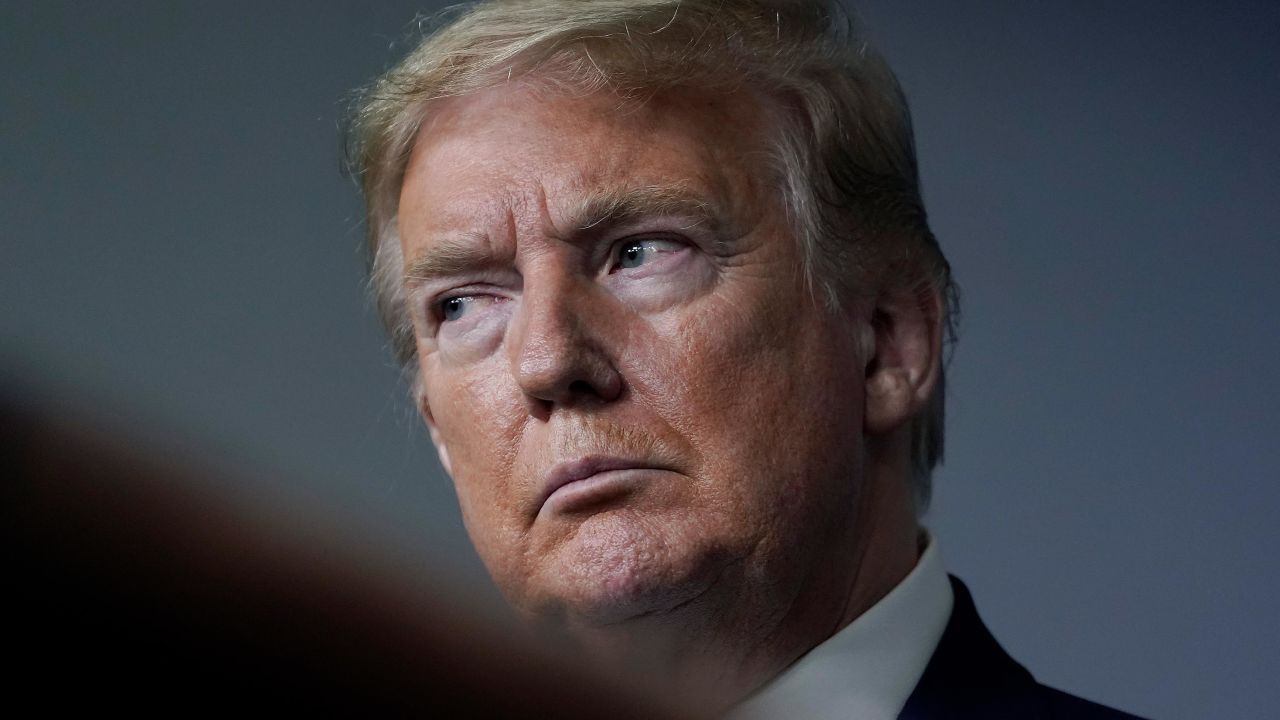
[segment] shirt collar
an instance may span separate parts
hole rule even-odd
[[[923,550],[913,570],[878,602],[830,638],[817,646],[735,711],[733,718],[740,720],[786,717],[825,718],[858,718],[862,720],[895,720],[923,673],[946,627],[953,605],[953,594],[936,542],[926,531],[922,531]]]

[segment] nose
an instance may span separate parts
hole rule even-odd
[[[535,285],[527,278],[511,337],[512,367],[518,384],[532,404],[534,412],[545,414],[555,407],[573,406],[585,403],[606,403],[618,399],[624,383],[607,350],[604,335],[607,329],[601,301],[571,278],[545,280]]]

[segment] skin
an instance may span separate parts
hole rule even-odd
[[[594,656],[667,685],[667,690],[718,709],[743,697],[869,607],[910,571],[916,560],[916,525],[905,480],[905,424],[927,398],[937,373],[937,299],[875,291],[835,311],[819,307],[803,280],[800,255],[766,166],[767,115],[753,99],[670,90],[636,106],[603,94],[569,98],[509,83],[435,105],[410,158],[400,200],[399,224],[417,338],[421,411],[456,489],[468,531],[499,588],[522,614],[566,628]],[[600,454],[625,458],[634,465],[590,492],[547,497],[547,477],[566,462]],[[626,196],[649,195],[648,207],[621,217],[583,216],[593,198]]]

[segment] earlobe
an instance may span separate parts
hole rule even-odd
[[[869,325],[872,349],[866,357],[864,428],[870,434],[885,434],[904,424],[921,411],[934,391],[940,372],[942,336],[942,299],[938,292],[931,288],[917,293],[908,292],[884,296],[877,301]]]
[[[452,473],[451,464],[447,447],[441,438],[438,430],[433,424],[429,426],[429,432],[433,443],[437,451],[439,459],[443,468],[448,475],[452,477]]]
[[[446,473],[452,478],[451,464],[447,447],[432,414],[424,392],[420,390],[416,392],[417,404],[420,415],[428,429],[431,440],[436,449],[441,464]]]

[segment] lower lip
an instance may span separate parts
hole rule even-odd
[[[599,472],[583,479],[568,483],[558,488],[548,496],[541,509],[540,514],[570,513],[584,510],[634,491],[661,471],[649,468],[629,468]]]

